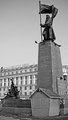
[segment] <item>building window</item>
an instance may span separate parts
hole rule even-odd
[[[5,88],[3,88],[3,91],[5,91]]]
[[[25,86],[25,90],[27,90],[27,86]]]
[[[30,84],[32,84],[32,80],[30,80]]]
[[[22,92],[20,90],[20,96],[22,96]]]
[[[20,91],[22,91],[22,87],[20,87]]]
[[[1,92],[1,87],[0,90]]]
[[[37,74],[35,74],[35,78],[37,79]]]
[[[25,80],[25,85],[27,85],[27,80]]]
[[[35,84],[37,84],[37,77],[38,77],[36,73],[35,75]]]
[[[4,86],[6,86],[6,83],[4,83]]]
[[[10,86],[10,79],[8,77],[8,86]]]
[[[18,77],[16,77],[16,85],[18,85]]]
[[[0,95],[1,97],[1,92]]]
[[[27,84],[27,76],[25,76],[25,84]]]
[[[30,89],[32,89],[32,86],[30,86]]]
[[[20,95],[22,95],[22,87],[20,87]]]
[[[22,70],[19,72],[22,73]]]
[[[11,75],[12,73],[13,72],[8,73]]]
[[[16,77],[16,80],[18,80],[18,77]]]
[[[12,72],[12,76],[14,73],[15,72]]]
[[[25,80],[27,80],[27,76],[25,76]]]
[[[20,77],[21,81],[21,85],[23,85],[23,76]]]
[[[9,71],[8,74],[9,75],[10,75]]]
[[[37,71],[37,68],[34,68],[34,71]]]
[[[32,69],[30,67],[29,71],[32,72]]]
[[[23,85],[23,80],[21,80],[21,85]]]
[[[2,82],[2,79],[0,79],[0,82]]]
[[[36,78],[35,83],[37,86],[37,80]]]
[[[27,72],[27,70],[24,71]]]
[[[27,92],[25,92],[25,96],[27,96]]]
[[[32,75],[30,75],[30,79],[32,80]]]
[[[0,79],[0,86],[2,86],[2,79]]]
[[[0,83],[0,86],[2,86],[2,83]]]
[[[22,80],[23,78],[21,75],[20,79]]]
[[[6,79],[4,77],[4,86],[6,86]]]
[[[4,77],[4,82],[6,82],[6,79]]]

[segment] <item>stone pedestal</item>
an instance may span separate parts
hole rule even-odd
[[[62,77],[62,65],[61,60],[60,49],[59,45],[58,45],[51,41],[43,41],[45,42],[40,42],[39,45],[38,61],[38,87],[43,88],[49,89],[55,92],[56,93],[58,93],[57,78]]]

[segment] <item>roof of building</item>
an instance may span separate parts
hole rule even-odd
[[[1,67],[0,69],[0,73],[3,72],[11,71],[16,70],[24,69],[37,67],[39,66],[36,64],[30,64],[32,65],[26,64],[22,64],[24,65],[19,65],[7,67]]]
[[[31,94],[30,98],[37,92],[41,92],[46,95],[50,98],[61,98],[59,95],[48,89],[40,88],[37,89]]]

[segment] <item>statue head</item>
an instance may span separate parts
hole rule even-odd
[[[46,23],[50,18],[50,17],[47,13],[45,23],[46,25]]]
[[[46,15],[46,20],[47,20],[51,17],[49,15]]]

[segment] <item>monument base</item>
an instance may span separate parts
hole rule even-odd
[[[61,77],[62,77],[62,65],[61,60],[60,49],[60,45],[57,44],[51,41],[47,41],[49,40],[42,42],[39,43],[39,47],[38,60],[38,87],[41,88],[49,89],[56,93],[58,93],[57,79]]]

